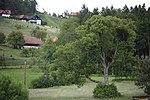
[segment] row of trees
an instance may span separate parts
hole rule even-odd
[[[36,0],[1,0],[0,3],[0,9],[5,10],[11,10],[13,15],[17,15],[26,14],[26,15],[30,14],[34,14],[36,11],[36,7],[37,3]]]

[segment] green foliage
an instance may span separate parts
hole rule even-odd
[[[23,26],[17,24],[16,26],[15,24],[16,29],[18,30],[23,28]]]
[[[119,97],[122,95],[117,91],[117,87],[113,84],[108,85],[104,85],[100,83],[96,86],[96,87],[93,92],[93,96],[96,98],[112,98]]]
[[[139,87],[144,88],[144,92],[148,94],[150,94],[150,72],[149,74],[150,66],[150,58],[148,58],[143,60],[142,60],[141,64],[139,68],[139,75],[137,76],[138,80],[137,79],[136,85],[141,86]]]
[[[20,56],[27,57],[28,57],[29,53],[28,49],[23,49],[20,54],[22,55]]]
[[[2,75],[0,75],[0,99],[3,100],[28,100],[28,93],[27,89],[23,88],[21,84],[18,84],[12,81],[12,79],[10,77]]]
[[[67,44],[63,46],[64,45],[59,46],[54,53],[53,56],[55,58],[53,62],[50,67],[50,72],[54,72],[52,74],[52,76],[55,76],[59,82],[60,83],[63,85],[68,85],[73,84],[82,85],[84,81],[83,71],[84,67],[83,68],[79,66],[81,65],[80,60],[81,60],[79,56],[80,54],[78,53],[76,47],[75,49],[76,43],[74,42],[70,42],[72,43],[67,43]]]
[[[19,48],[23,46],[25,41],[24,42],[24,37],[22,33],[23,32],[16,31],[14,31],[10,33],[7,38],[7,43],[13,46],[15,47],[13,48],[18,48],[19,46]]]
[[[63,45],[70,42],[75,41],[78,37],[76,33],[75,34],[75,29],[80,25],[77,23],[77,19],[75,18],[70,18],[72,19],[68,19],[64,21],[61,25],[60,32],[61,30],[61,34],[59,35],[59,39],[57,43],[57,45]]]
[[[4,33],[0,32],[0,44],[1,44],[5,43],[5,39],[6,37]]]
[[[87,66],[91,64],[94,66],[94,62],[96,65],[96,63],[103,67],[105,76],[105,80],[108,85],[108,80],[107,82],[108,76],[108,71],[110,67],[112,67],[113,64],[117,64],[118,59],[122,63],[121,57],[122,58],[126,57],[129,59],[134,58],[133,55],[135,50],[134,49],[136,36],[135,29],[136,29],[133,21],[131,20],[120,19],[115,17],[108,16],[104,17],[102,16],[94,15],[94,16],[85,22],[85,24],[79,27],[78,26],[77,32],[80,37],[80,41],[78,45],[80,45],[79,48],[81,49],[83,56],[84,62],[82,63],[86,68],[87,70]],[[130,62],[129,65],[130,63],[132,67],[132,65]],[[88,61],[88,65],[87,64]]]
[[[44,30],[42,30],[38,27],[35,28],[37,29],[32,30],[31,34],[34,38],[35,37],[43,39],[46,38],[47,34],[48,33]]]
[[[55,83],[55,81],[51,79],[46,77],[47,76],[43,76],[39,77],[38,79],[36,79],[31,82],[31,88],[45,88],[49,87],[56,86]]]
[[[43,39],[46,38],[47,34],[47,32],[43,30],[39,30],[35,33],[35,37]]]
[[[82,11],[81,9],[77,17],[79,18],[79,24],[82,25],[83,25],[86,20],[92,17],[92,13],[89,11],[88,7],[86,7],[85,3],[82,8]]]
[[[38,54],[39,50],[35,48],[31,48],[27,49],[22,49],[21,54],[20,52],[21,56],[26,57],[36,57]]]
[[[0,9],[5,10],[6,9],[11,10],[14,15],[29,14],[31,13],[34,14],[36,10],[36,4],[37,6],[36,0],[16,0],[15,2],[11,0],[1,0],[0,3]]]

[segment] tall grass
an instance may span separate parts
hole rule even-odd
[[[20,68],[22,69],[0,69],[0,73],[11,77],[11,78],[17,82],[19,82],[23,84],[24,82],[24,68]],[[42,75],[42,72],[40,71],[36,71],[31,68],[29,69],[27,69],[27,74],[26,72],[27,78],[26,76],[27,82],[27,87],[29,88],[31,84],[31,81],[38,78]]]

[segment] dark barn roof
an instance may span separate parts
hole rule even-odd
[[[35,16],[33,16],[28,20],[43,20],[37,15],[33,15]]]

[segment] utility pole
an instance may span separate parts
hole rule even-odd
[[[24,66],[24,84],[26,87],[26,61],[25,59]]]

